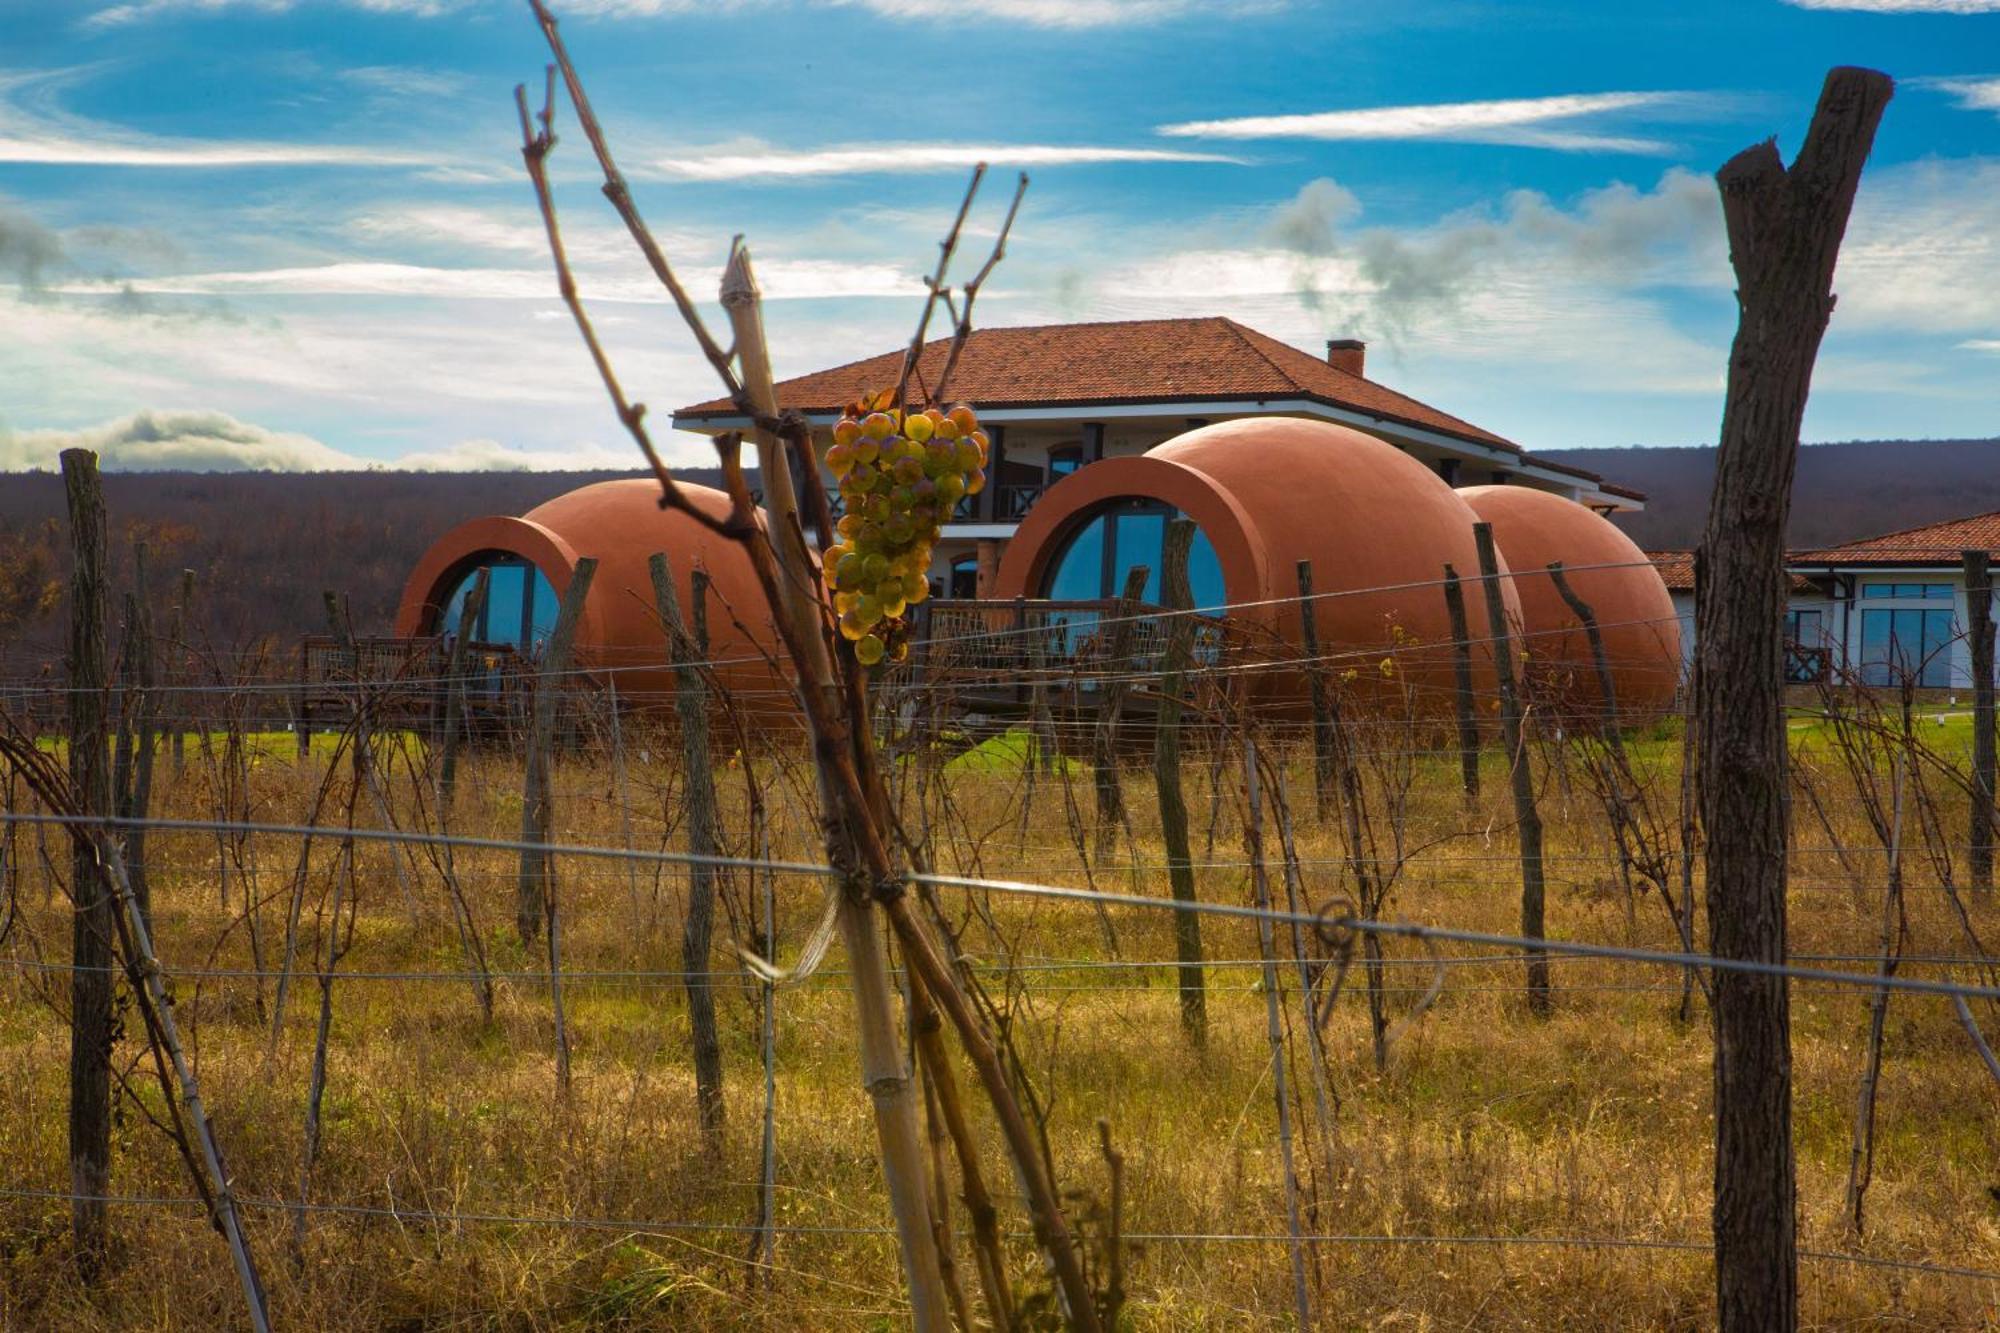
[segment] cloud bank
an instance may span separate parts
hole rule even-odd
[[[590,444],[559,450],[522,450],[490,439],[463,440],[442,449],[414,451],[389,460],[362,457],[332,447],[306,434],[269,429],[214,410],[147,410],[96,426],[71,430],[37,429],[0,433],[0,471],[54,470],[64,449],[83,448],[96,452],[105,471],[143,472],[177,470],[208,472],[268,471],[291,472],[366,470],[444,471],[499,471],[626,468],[637,466],[633,453]]]

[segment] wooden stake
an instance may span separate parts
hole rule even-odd
[[[1969,878],[1974,893],[1983,896],[1993,892],[1996,768],[1993,590],[1988,550],[1966,550],[1962,556],[1967,607],[1967,636],[1970,649],[1973,696],[1973,766],[1969,824]]]
[[[109,1192],[111,1112],[111,1056],[116,1034],[113,1007],[113,899],[101,859],[88,841],[76,842],[72,862],[73,910],[68,1140],[75,1258],[84,1283],[95,1286],[105,1262],[107,1246],[106,1197]],[[106,693],[108,682],[104,626],[106,590],[105,515],[95,453],[72,448],[61,453],[73,556],[68,671],[68,758],[71,782],[83,816],[100,819],[114,813],[106,749],[108,740]]]
[[[1508,758],[1522,873],[1521,935],[1533,940],[1544,937],[1544,905],[1543,830],[1535,798],[1533,778],[1523,732],[1521,705],[1515,675],[1509,623],[1499,580],[1498,561],[1490,523],[1476,523],[1474,533],[1488,613],[1491,649],[1498,689],[1503,741]],[[1547,1017],[1551,1010],[1551,982],[1546,952],[1530,946],[1527,953],[1527,997],[1530,1010],[1538,1017]]]
[[[1461,582],[1453,566],[1447,562],[1444,567],[1443,594],[1446,602],[1454,648],[1455,710],[1463,795],[1468,808],[1476,802],[1480,793],[1479,752],[1480,747],[1478,725],[1476,720],[1470,632]]]
[[[595,558],[579,558],[561,598],[557,620],[533,677],[530,721],[524,778],[521,842],[533,844],[548,843],[551,819],[553,743],[563,680],[569,668],[575,633],[596,567]],[[520,853],[516,908],[517,931],[523,944],[532,944],[540,934],[546,910],[546,885],[552,874],[551,856],[545,852],[526,848]]]
[[[1303,649],[1309,690],[1314,761],[1314,789],[1318,816],[1324,822],[1334,802],[1335,766],[1333,729],[1317,627],[1312,565],[1310,560],[1299,560],[1296,565]]]
[[[1186,673],[1190,660],[1194,625],[1188,613],[1193,601],[1186,563],[1197,526],[1189,519],[1175,519],[1168,525],[1163,549],[1162,600],[1168,614],[1154,745],[1154,773],[1172,897],[1179,904],[1193,904],[1197,897],[1189,840],[1188,814],[1181,783],[1181,724]],[[1205,1048],[1207,1028],[1200,914],[1190,909],[1174,912],[1181,1018],[1185,1036],[1198,1051]]]
[[[1135,565],[1127,571],[1124,587],[1111,612],[1112,621],[1103,637],[1105,649],[1102,661],[1107,677],[1100,685],[1098,717],[1093,732],[1093,764],[1096,799],[1096,817],[1093,858],[1101,867],[1114,850],[1117,832],[1126,819],[1116,750],[1117,734],[1128,687],[1133,626],[1150,572],[1147,567]]]
[[[720,853],[718,810],[709,738],[706,684],[696,664],[706,658],[705,577],[701,571],[691,571],[695,629],[692,634],[684,621],[666,555],[655,552],[648,561],[658,614],[666,631],[669,655],[675,673],[675,705],[682,737],[685,818],[689,852],[710,858]],[[689,866],[689,895],[683,933],[684,987],[688,997],[691,1040],[701,1132],[712,1150],[719,1148],[724,1119],[723,1075],[710,970],[712,929],[719,868],[698,862]]]

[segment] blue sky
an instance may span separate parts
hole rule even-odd
[[[709,293],[732,233],[747,235],[771,300],[766,318],[781,375],[887,350],[908,337],[920,283],[975,155],[994,162],[970,244],[991,236],[1016,166],[1034,177],[1009,255],[978,307],[982,324],[1225,313],[1307,348],[1339,335],[1369,339],[1371,376],[1535,448],[1711,441],[1735,312],[1710,173],[1735,150],[1773,133],[1790,154],[1829,65],[1871,64],[1901,80],[1863,184],[1807,423],[1807,438],[2000,435],[2000,0],[1692,0],[1682,3],[1273,0],[555,0],[568,41],[645,213],[691,287]],[[44,466],[70,443],[98,446],[111,466],[586,466],[631,458],[556,295],[519,154],[511,87],[538,80],[547,55],[520,0],[0,0],[9,40],[0,56],[0,467]],[[712,379],[607,209],[566,106],[553,169],[580,280],[629,388],[660,412],[713,394]],[[675,457],[700,459],[700,441],[676,436]]]

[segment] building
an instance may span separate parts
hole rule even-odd
[[[1967,609],[1962,564],[1966,550],[1984,550],[2000,561],[2000,515],[1999,511],[1904,529],[1833,546],[1790,551],[1786,559],[1790,582],[1786,614],[1786,684],[1805,685],[1831,678],[1874,686],[1899,684],[1907,677],[1925,689],[1963,689],[1971,687],[1970,650],[1966,641]],[[1649,551],[1681,618],[1684,655],[1691,666],[1694,650],[1694,564],[1692,551]]]
[[[1967,549],[2000,553],[2000,511],[1899,530],[1831,547],[1790,552],[1787,564],[1794,576],[1812,587],[1810,596],[1795,593],[1788,611],[1788,635],[1806,650],[1819,646],[1836,668],[1844,666],[1862,684],[1880,686],[1901,683],[1906,677],[1926,689],[1963,689],[1971,686],[1970,647],[1966,640],[1967,608],[1962,562]]]
[[[1355,340],[1330,341],[1322,358],[1226,318],[1207,317],[980,329],[969,334],[949,388],[950,397],[974,404],[993,441],[988,484],[945,529],[933,575],[951,597],[988,596],[1009,543],[1042,495],[1065,477],[1101,460],[1138,456],[1169,439],[1213,422],[1275,416],[1303,418],[1349,427],[1387,442],[1450,485],[1509,484],[1544,490],[1604,512],[1642,508],[1644,497],[1586,471],[1536,458],[1513,442],[1366,378],[1365,345]],[[895,384],[906,352],[902,348],[778,384],[778,401],[806,416],[824,434],[849,402]],[[722,398],[680,409],[672,419],[677,428],[712,435],[749,426],[731,402]],[[942,339],[927,344],[917,367],[920,383],[935,382],[950,344]]]
[[[955,610],[966,632],[938,619],[918,621],[918,641],[972,644],[971,671],[990,679],[1065,668],[1103,650],[1097,635],[1108,596],[1136,565],[1150,571],[1143,600],[1156,603],[1168,522],[1183,515],[1197,524],[1188,566],[1196,605],[1224,618],[1249,700],[1295,711],[1307,694],[1300,564],[1311,561],[1320,663],[1364,695],[1395,695],[1398,707],[1439,714],[1452,707],[1458,657],[1445,591],[1448,572],[1463,579],[1478,690],[1492,691],[1475,524],[1491,521],[1503,575],[1511,545],[1527,563],[1499,585],[1505,611],[1528,648],[1532,668],[1589,707],[1598,689],[1578,621],[1548,589],[1547,562],[1562,559],[1605,630],[1622,713],[1633,718],[1667,706],[1679,674],[1678,630],[1665,589],[1628,540],[1598,513],[1554,493],[1514,485],[1456,490],[1406,450],[1350,427],[1301,417],[1257,416],[1200,426],[1142,454],[1108,458],[1058,480],[1021,521],[994,576],[994,600],[924,604],[924,616]],[[521,517],[478,517],[442,535],[407,578],[396,627],[405,642],[456,633],[468,592],[483,569],[490,594],[470,638],[530,658],[553,625],[559,599],[585,556],[598,562],[575,639],[579,667],[616,681],[622,698],[643,703],[668,698],[673,687],[648,564],[655,551],[667,555],[683,606],[692,604],[691,573],[698,565],[711,579],[708,621],[717,673],[741,702],[787,708],[768,607],[742,550],[680,513],[659,510],[657,483],[648,478],[597,483],[551,500]],[[716,517],[728,509],[719,491],[687,488]],[[933,655],[920,663],[935,680],[951,671]],[[1132,651],[1140,659],[1159,646],[1151,630]]]

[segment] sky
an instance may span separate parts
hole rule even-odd
[[[1900,80],[1855,205],[1806,426],[1807,439],[2000,436],[2000,0],[1398,0],[551,0],[641,212],[690,290],[711,297],[732,235],[745,236],[765,290],[772,356],[781,377],[886,351],[908,341],[927,274],[975,160],[994,168],[968,222],[962,278],[990,247],[1017,170],[1032,178],[1007,254],[976,306],[982,325],[1224,314],[1312,350],[1333,336],[1366,338],[1370,376],[1534,449],[1713,442],[1736,307],[1711,174],[1732,153],[1769,136],[1793,153],[1828,67],[1863,63]],[[51,466],[62,447],[96,447],[109,468],[602,467],[635,461],[557,292],[521,150],[513,87],[540,90],[548,49],[522,0],[0,0],[0,470]],[[570,106],[559,101],[551,175],[582,294],[629,393],[650,405],[670,461],[701,462],[706,443],[664,427],[672,408],[715,396],[714,377],[606,202]]]

